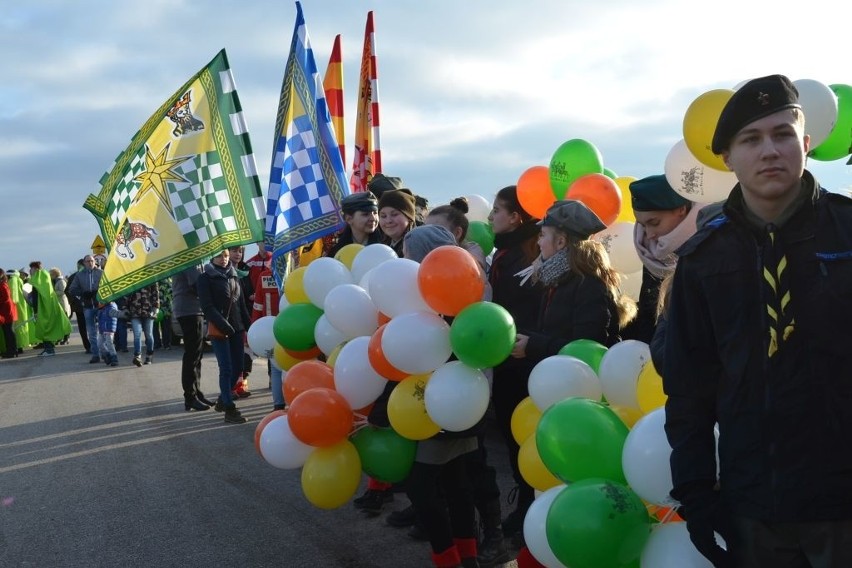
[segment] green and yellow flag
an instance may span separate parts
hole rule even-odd
[[[99,195],[89,195],[84,205],[97,219],[109,252],[98,295],[101,300],[109,301],[203,261],[224,248],[263,241],[265,209],[247,127],[224,48],[213,60],[172,95],[147,121],[133,138],[127,149],[118,156],[112,169],[101,178]]]

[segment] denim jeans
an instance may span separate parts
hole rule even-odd
[[[283,371],[272,365],[270,373],[271,385],[270,383],[273,405],[284,405],[285,401],[283,391]]]
[[[97,356],[99,351],[98,346],[98,335],[97,316],[98,308],[92,307],[84,307],[84,313],[86,330],[90,343],[90,353]]]
[[[134,356],[139,356],[141,353],[141,337],[144,329],[145,342],[147,355],[151,355],[154,351],[153,332],[153,318],[139,318],[133,317],[131,322],[134,338],[133,342],[134,348]]]
[[[220,401],[227,406],[233,404],[233,399],[231,393],[242,370],[244,343],[244,332],[239,332],[227,338],[211,340],[213,350],[217,360],[219,372]]]

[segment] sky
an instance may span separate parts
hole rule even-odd
[[[318,67],[324,73],[335,34],[342,34],[348,169],[351,163],[358,75],[367,11],[374,11],[384,174],[402,177],[407,186],[437,206],[458,196],[479,195],[491,200],[498,189],[514,183],[528,167],[548,164],[554,151],[568,139],[582,138],[599,148],[606,167],[622,176],[642,177],[663,172],[666,155],[682,137],[684,111],[700,95],[713,89],[732,88],[746,79],[776,73],[826,84],[852,84],[849,62],[848,21],[834,1],[789,2],[645,0],[526,0],[518,3],[499,0],[303,0],[302,7]],[[0,223],[0,268],[22,268],[34,259],[67,273],[89,249],[99,230],[95,219],[82,205],[88,195],[99,191],[98,181],[144,122],[181,85],[225,47],[246,117],[264,192],[268,179],[277,103],[295,20],[295,2],[284,0],[102,0],[0,0]],[[852,189],[852,168],[843,161],[809,163],[809,168],[831,190]]]

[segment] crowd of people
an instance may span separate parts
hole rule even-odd
[[[582,201],[558,200],[537,220],[522,208],[515,185],[497,190],[489,220],[495,236],[493,255],[468,239],[468,205],[464,197],[432,208],[397,177],[376,174],[363,192],[343,198],[344,231],[294,253],[295,265],[338,253],[345,245],[385,243],[401,257],[419,262],[438,246],[459,246],[469,251],[483,269],[484,299],[500,305],[512,315],[518,332],[511,356],[490,371],[492,416],[509,456],[509,463],[491,463],[483,441],[483,421],[464,432],[442,432],[419,442],[409,478],[397,486],[369,478],[366,490],[353,504],[370,516],[380,515],[395,493],[405,492],[411,505],[386,517],[389,525],[410,527],[412,537],[428,541],[434,566],[495,566],[510,561],[510,546],[523,547],[523,520],[536,495],[520,473],[511,413],[526,396],[532,367],[575,339],[590,339],[609,347],[626,338],[648,342],[666,391],[666,432],[672,448],[673,497],[679,500],[692,542],[715,566],[779,566],[827,568],[852,565],[852,466],[841,442],[851,430],[852,389],[847,383],[852,245],[852,200],[825,191],[804,167],[809,142],[795,87],[782,75],[746,82],[723,108],[712,145],[739,180],[725,204],[694,204],[675,191],[662,174],[632,182],[629,197],[635,219],[634,245],[644,268],[638,302],[625,296],[604,247],[590,237],[607,227]],[[272,273],[269,254],[260,243],[256,255],[244,261],[244,246],[222,250],[210,260],[114,302],[100,303],[96,295],[102,271],[88,254],[67,281],[58,270],[45,271],[36,260],[28,271],[0,271],[0,312],[4,359],[36,344],[47,357],[70,335],[69,316],[75,314],[90,361],[118,365],[117,353],[128,348],[117,332],[129,322],[134,335],[132,362],[137,366],[154,363],[154,323],[159,323],[161,345],[170,344],[172,318],[184,344],[181,379],[186,411],[223,411],[226,423],[245,423],[235,401],[247,396],[253,356],[246,346],[246,333],[254,320],[278,313],[280,291]],[[218,397],[211,401],[201,390],[201,359],[208,338],[218,366]],[[510,493],[515,507],[503,514],[495,468],[509,469],[517,487]],[[394,383],[390,382],[367,418],[375,427],[389,427],[386,404]],[[285,409],[281,370],[267,363],[274,410]],[[714,531],[726,539],[724,548],[715,540]]]

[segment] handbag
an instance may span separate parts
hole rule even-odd
[[[214,339],[223,340],[227,338],[227,335],[219,328],[215,325],[213,321],[208,319],[207,326],[207,335],[206,333],[208,339]],[[224,318],[227,322],[233,303],[233,296],[229,293],[229,302],[227,311]]]

